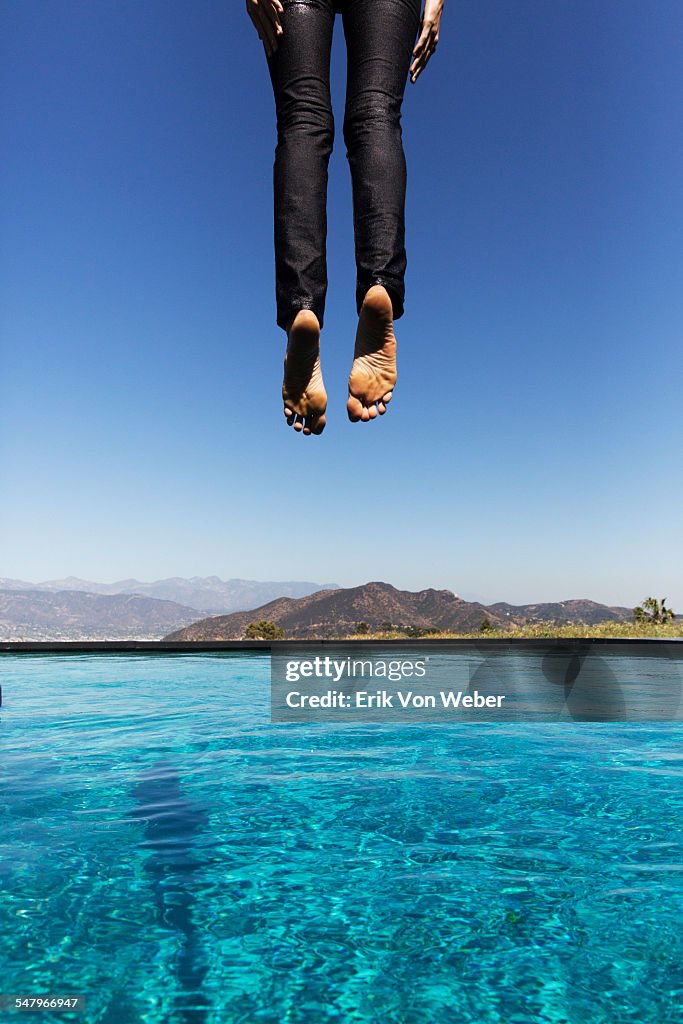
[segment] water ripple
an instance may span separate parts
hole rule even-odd
[[[4,991],[49,991],[65,986],[89,995],[88,1024],[181,1024],[185,1021],[370,1024],[537,1024],[672,1024],[679,1019],[683,989],[681,783],[681,726],[617,724],[380,726],[272,726],[268,720],[268,659],[234,657],[8,657],[3,660],[0,785],[2,815],[0,949]]]

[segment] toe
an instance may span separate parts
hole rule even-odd
[[[377,408],[379,415],[383,415],[386,411],[386,406],[382,400],[380,400],[377,404]]]
[[[359,421],[362,417],[362,412],[363,408],[361,403],[354,395],[350,394],[347,403],[347,411],[349,419],[353,422]]]
[[[326,422],[326,418],[324,415],[320,415],[315,421],[312,427],[312,433],[318,435],[322,433],[325,427]]]
[[[306,436],[317,432],[316,428],[319,417],[317,414],[311,414],[305,417],[304,422],[303,432]]]
[[[369,411],[367,407],[363,407],[362,410],[361,417],[362,421],[367,422],[370,418],[370,416]]]
[[[303,427],[303,416],[297,415],[294,421],[293,425],[296,432],[301,432]]]
[[[377,417],[378,413],[377,407],[374,404],[369,407],[368,412],[369,419],[373,419]]]

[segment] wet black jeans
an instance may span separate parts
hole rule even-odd
[[[335,136],[329,81],[331,42],[336,13],[341,12],[347,50],[347,86],[343,130],[352,179],[356,265],[356,302],[358,311],[371,284],[383,284],[391,298],[395,320],[404,313],[406,165],[401,134],[401,106],[420,19],[420,0],[283,0],[282,34],[275,54],[268,60],[277,113],[277,140],[274,169],[274,229],[278,326],[286,330],[299,309],[312,309],[323,326],[327,279],[326,253],[328,164]]]

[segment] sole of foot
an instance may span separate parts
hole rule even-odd
[[[297,313],[288,332],[288,342],[284,365],[284,376],[282,394],[286,423],[305,435],[322,433],[326,423],[327,396],[323,381],[320,362],[320,328],[318,319],[311,310],[303,309]]]
[[[348,416],[352,422],[369,421],[386,412],[386,406],[391,399],[397,377],[396,368],[396,341],[393,330],[393,310],[390,296],[382,285],[373,285],[367,292],[361,308],[355,340],[354,360],[349,378],[349,395],[347,403]]]

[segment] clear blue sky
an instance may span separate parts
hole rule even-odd
[[[443,587],[489,600],[532,601],[582,597],[630,605],[653,593],[683,611],[682,535],[683,137],[681,130],[683,7],[678,0],[447,0],[438,51],[417,85],[407,85],[403,128],[408,167],[406,316],[396,324],[401,363],[395,399],[382,421],[351,425],[344,406],[355,326],[351,190],[341,131],[345,77],[343,32],[337,18],[331,74],[338,138],[330,169],[328,261],[330,281],[322,346],[331,408],[323,437],[304,438],[285,427],[279,397],[284,334],[275,324],[272,228],[273,101],[263,49],[241,3],[234,0],[86,0],[4,0],[0,14],[2,115],[0,316],[2,328],[0,574],[34,581],[71,574],[102,580],[196,574],[359,583],[378,578],[403,588]]]

